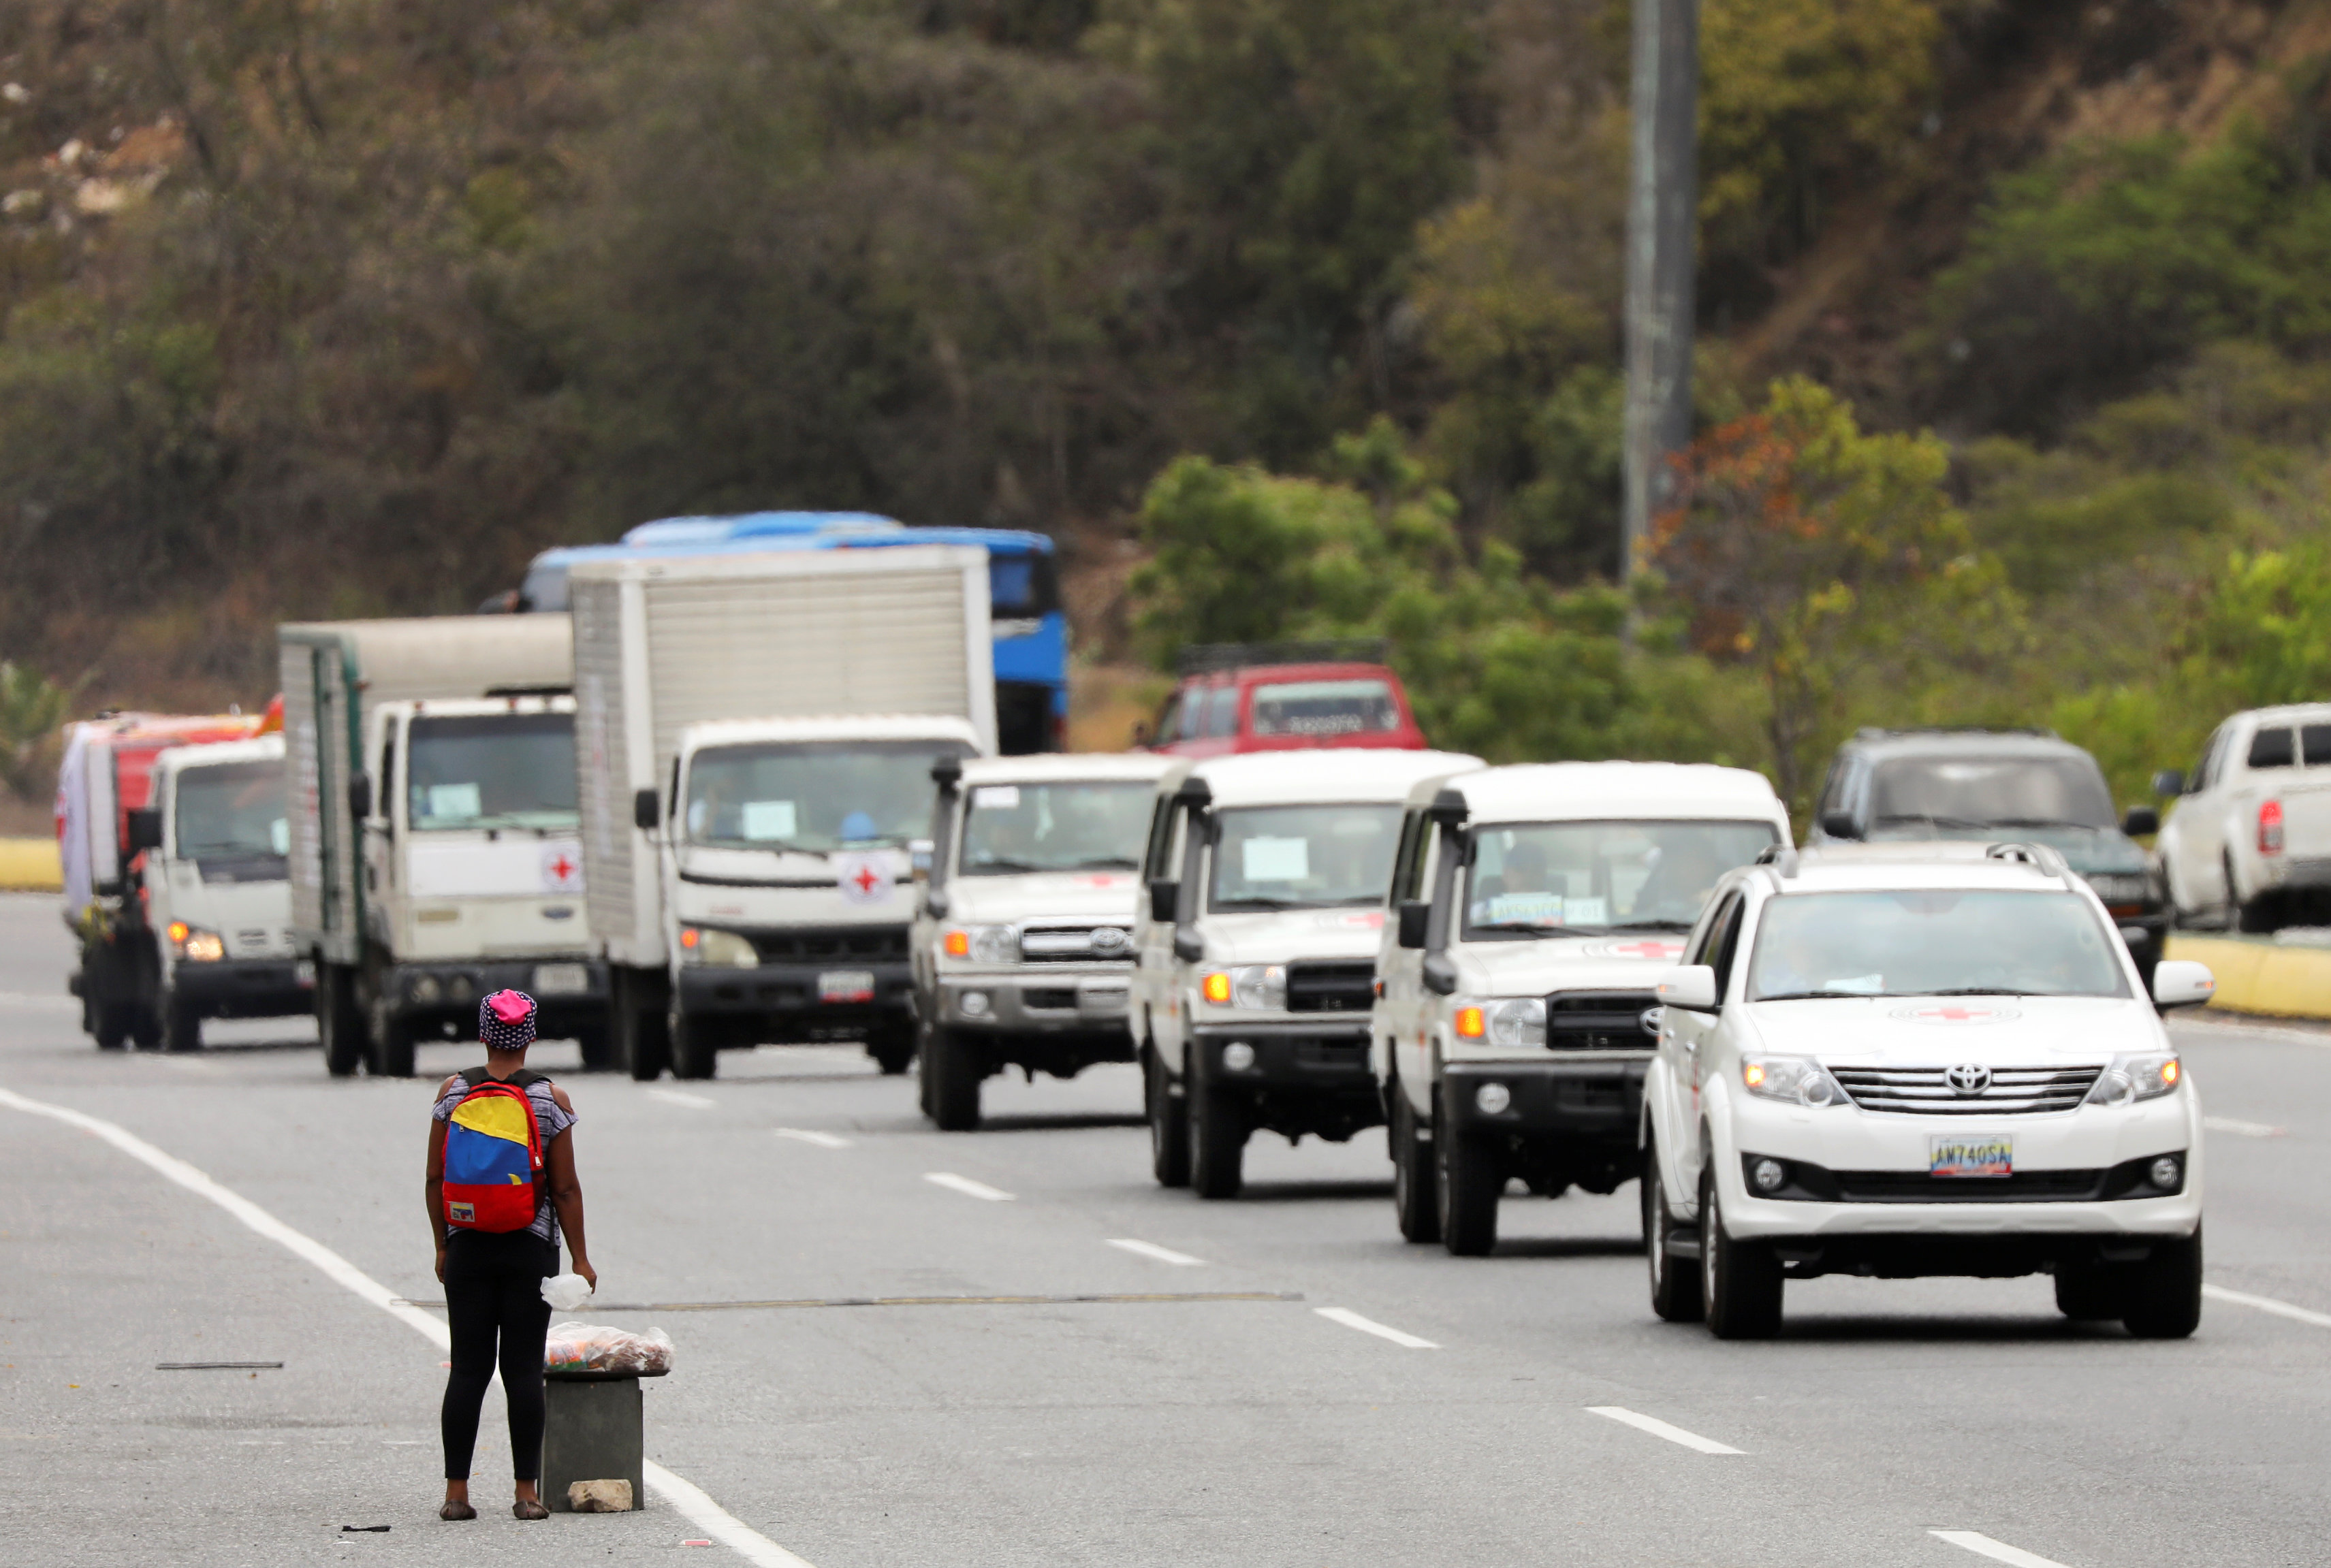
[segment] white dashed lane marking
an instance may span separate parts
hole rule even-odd
[[[1652,1417],[1621,1406],[1584,1407],[1590,1411],[1704,1454],[1719,1455],[1740,1455],[1744,1451],[1689,1431]]]
[[[674,1089],[653,1088],[646,1091],[650,1098],[694,1109],[716,1108],[718,1102],[713,1098]]]
[[[1107,1244],[1156,1261],[1175,1266],[1201,1266],[1204,1259],[1146,1241],[1135,1239],[1111,1239]]]
[[[1441,1349],[1436,1343],[1374,1321],[1348,1309],[1338,1307],[1320,1307],[1313,1309],[1318,1315],[1341,1325],[1392,1342],[1402,1346],[1413,1349]]]
[[[838,1149],[851,1146],[851,1140],[830,1133],[808,1129],[781,1127],[774,1129],[775,1136],[823,1148]]]
[[[1013,1202],[1013,1194],[956,1174],[941,1172],[926,1174],[924,1179],[928,1182],[972,1197],[991,1202]]]
[[[2271,1138],[2284,1136],[2286,1129],[2271,1125],[2224,1117],[2204,1116],[2202,1121],[2207,1130],[2255,1138]]]
[[[2020,1568],[2066,1568],[2063,1564],[2024,1550],[1997,1541],[1986,1535],[1972,1531],[1933,1529],[1929,1533],[1937,1538],[1983,1556]]]
[[[2204,1283],[2202,1292],[2206,1298],[2250,1307],[2318,1327],[2331,1328],[2331,1315],[2300,1307],[2274,1298],[2232,1290],[2222,1287]]]

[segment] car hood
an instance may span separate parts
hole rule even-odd
[[[1000,923],[1032,918],[1087,919],[1132,924],[1140,884],[1137,877],[1130,871],[957,876],[947,881],[947,920],[959,923]]]
[[[1682,961],[1685,934],[1651,933],[1586,939],[1563,938],[1468,944],[1457,950],[1460,991],[1489,996],[1540,995],[1557,990],[1613,990],[1650,991],[1663,972]]]
[[[1385,917],[1382,909],[1354,908],[1286,911],[1213,913],[1200,918],[1196,927],[1204,940],[1209,963],[1283,963],[1290,960],[1375,958]]]
[[[2152,1005],[2134,999],[2065,997],[1884,997],[1861,999],[1814,999],[1745,1004],[1750,1028],[1765,1050],[1817,1057],[1826,1062],[1936,1066],[1972,1061],[1998,1066],[2044,1061],[2060,1056],[2098,1061],[2117,1053],[2172,1049]]]
[[[1898,842],[1939,840],[1984,842],[2010,841],[2035,843],[2059,851],[2073,872],[2082,875],[2143,873],[2149,868],[2144,849],[2117,830],[2097,831],[2067,825],[2002,827],[1988,830],[1914,827],[1873,830],[1868,836],[1870,841]]]

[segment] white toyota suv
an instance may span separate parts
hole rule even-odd
[[[1660,980],[1661,1044],[1646,1084],[1643,1200],[1653,1310],[1672,1322],[1704,1317],[1719,1338],[1769,1336],[1781,1326],[1784,1280],[1838,1273],[1881,1277],[2053,1275],[2058,1307],[2073,1319],[2119,1320],[2140,1337],[2184,1337],[2197,1326],[2202,1297],[2202,1111],[2155,1009],[2207,1002],[2214,983],[2203,965],[2162,961],[2148,997],[2103,905],[2052,850],[2022,844],[1919,843],[1787,851],[1726,878],[1691,935],[1683,965]]]
[[[1641,1084],[1653,1048],[1654,984],[1675,962],[1716,881],[1790,836],[1787,813],[1763,775],[1737,768],[1663,763],[1602,762],[1501,766],[1422,784],[1412,794],[1394,877],[1393,912],[1379,954],[1371,1059],[1386,1106],[1398,1225],[1410,1241],[1441,1240],[1454,1255],[1484,1255],[1494,1246],[1500,1194],[1514,1177],[1549,1198],[1574,1185],[1605,1193],[1638,1174]]]

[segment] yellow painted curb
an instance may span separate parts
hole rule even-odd
[[[2284,946],[2265,941],[2174,933],[2169,938],[2164,956],[2201,962],[2210,966],[2218,984],[2209,1007],[2231,1012],[2331,1020],[2331,948]]]
[[[24,839],[0,838],[0,890],[62,891],[62,871],[58,843],[53,839]]]

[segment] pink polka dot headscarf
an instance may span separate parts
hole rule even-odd
[[[523,1050],[536,1039],[537,1005],[533,998],[521,992],[506,989],[482,998],[480,1007],[480,1039],[487,1047],[507,1050]]]

